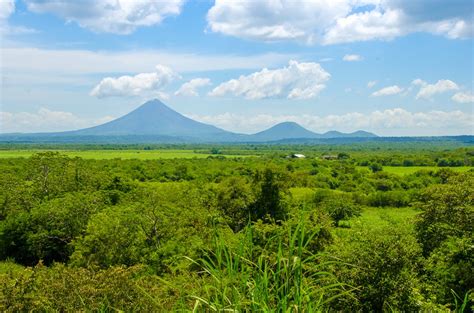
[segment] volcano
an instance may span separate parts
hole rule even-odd
[[[173,110],[160,101],[156,99],[145,103],[133,111],[119,118],[104,124],[85,129],[63,133],[68,135],[89,136],[129,136],[133,135],[140,136],[163,136],[205,140],[210,139],[232,137],[233,133],[224,130],[211,125],[206,124],[192,120]]]

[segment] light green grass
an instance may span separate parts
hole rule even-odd
[[[420,213],[420,211],[411,207],[401,208],[378,208],[368,207],[363,209],[359,217],[353,218],[348,221],[342,221],[341,224],[350,228],[336,228],[335,231],[336,236],[342,239],[343,237],[350,241],[351,234],[369,229],[374,230],[379,230],[388,229],[394,226],[407,231],[410,232],[414,230],[414,223],[416,215]]]
[[[159,159],[192,158],[206,158],[210,156],[218,156],[204,153],[198,153],[192,150],[178,150],[164,149],[162,150],[53,150],[72,157],[80,157],[86,159],[113,159],[117,158],[126,159],[138,159],[142,160]],[[49,150],[0,150],[0,158],[26,158],[36,153],[48,151]],[[244,157],[249,157],[253,155],[236,155],[219,155],[227,158]]]
[[[465,172],[471,170],[469,169],[474,169],[474,167],[465,166],[457,167],[448,167],[426,166],[413,166],[409,167],[397,166],[383,166],[383,171],[393,174],[402,175],[407,175],[415,173],[415,172],[424,170],[427,171],[438,171],[442,169],[448,169],[459,172]],[[368,169],[368,167],[362,167],[360,168],[364,168]]]
[[[378,227],[383,228],[389,226],[395,225],[403,227],[407,227],[407,225],[413,225],[414,220],[415,216],[421,211],[409,207],[403,208],[373,208],[371,207],[363,209],[361,216],[351,220],[350,223],[352,228],[374,228]]]
[[[299,201],[307,200],[308,201],[312,199],[314,197],[315,191],[313,188],[303,187],[294,187],[289,189],[290,193],[294,200]]]

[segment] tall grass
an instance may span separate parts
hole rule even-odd
[[[470,297],[474,290],[470,290],[468,292],[467,291],[462,299],[455,291],[451,289],[451,292],[453,296],[454,302],[454,306],[455,306],[453,311],[456,313],[463,313],[469,310],[469,304],[471,301]]]
[[[211,283],[204,288],[203,294],[192,296],[195,300],[194,311],[262,311],[285,312],[313,312],[322,311],[332,300],[349,292],[346,286],[335,281],[331,274],[321,269],[328,263],[320,261],[322,256],[309,251],[308,246],[316,233],[306,231],[304,223],[300,222],[293,228],[289,228],[286,236],[281,235],[272,237],[263,247],[254,243],[251,225],[245,229],[243,239],[236,248],[229,247],[220,235],[216,232],[214,250],[207,253],[206,257],[192,261],[202,268],[203,275],[209,275]],[[272,251],[269,246],[278,247]]]

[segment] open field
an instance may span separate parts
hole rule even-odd
[[[384,171],[395,174],[402,175],[408,175],[416,172],[421,170],[436,171],[445,168],[458,172],[464,172],[468,171],[474,167],[468,167],[470,166],[448,167],[426,166],[417,166],[405,167],[389,166],[385,166],[384,165],[383,170]]]
[[[71,157],[78,157],[86,159],[114,159],[118,158],[123,159],[137,159],[141,160],[160,159],[178,159],[201,158],[206,158],[210,156],[237,157],[248,157],[253,155],[240,155],[236,154],[228,155],[215,155],[208,153],[203,153],[192,150],[180,150],[165,149],[161,150],[53,150]],[[51,150],[0,150],[0,158],[27,158],[34,154]]]
[[[336,234],[340,237],[349,237],[346,239],[350,240],[350,236],[355,232],[359,232],[365,229],[369,229],[374,230],[378,229],[382,230],[393,225],[398,228],[403,228],[409,231],[413,231],[415,216],[421,212],[418,209],[409,207],[399,208],[379,208],[367,207],[362,209],[361,215],[359,217],[355,217],[347,221],[345,221],[343,225],[348,226],[348,228],[336,228]]]

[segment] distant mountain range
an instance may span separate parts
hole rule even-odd
[[[6,134],[0,135],[0,141],[40,140],[45,141],[120,141],[121,138],[128,143],[135,138],[141,142],[145,141],[158,142],[246,142],[270,142],[283,140],[329,138],[346,138],[353,137],[370,138],[378,137],[374,134],[362,131],[348,134],[333,131],[322,134],[312,132],[293,122],[284,122],[276,125],[266,130],[252,135],[233,133],[214,126],[199,122],[184,116],[170,108],[160,101],[155,99],[145,103],[133,111],[119,118],[101,125],[79,130],[53,133],[18,134]]]
[[[49,133],[19,134],[0,134],[0,142],[71,142],[140,143],[148,142],[153,143],[226,143],[291,142],[308,142],[320,140],[345,141],[363,141],[376,140],[378,136],[370,132],[360,131],[349,133],[343,133],[335,131],[330,131],[323,134],[314,133],[294,122],[286,122],[280,123],[266,130],[250,135],[230,132],[217,127],[193,120],[173,110],[158,100],[152,100],[145,103],[133,111],[121,117],[107,123],[89,128],[72,131]]]
[[[372,133],[367,132],[363,131],[359,131],[351,133],[343,133],[335,131],[330,131],[323,134],[314,133],[306,129],[300,125],[294,122],[282,122],[268,129],[250,136],[253,141],[258,141],[263,142],[284,140],[289,139],[318,139],[341,138],[373,138],[378,136]]]

